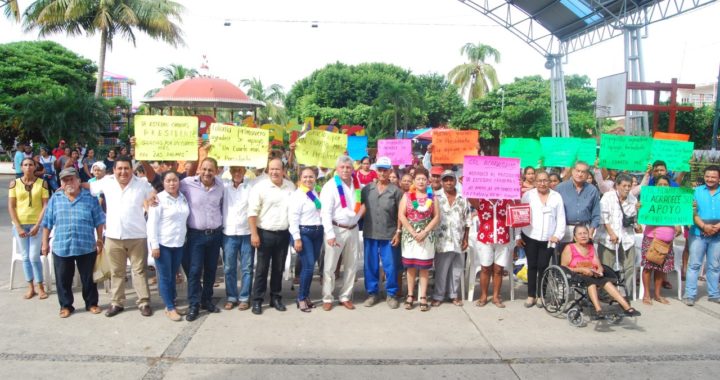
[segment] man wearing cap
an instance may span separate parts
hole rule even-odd
[[[462,306],[462,297],[460,291],[460,282],[464,269],[464,262],[462,252],[468,248],[468,238],[471,221],[470,210],[467,200],[456,191],[456,178],[453,170],[445,170],[441,175],[442,191],[437,196],[438,204],[441,215],[441,223],[437,229],[435,245],[436,254],[434,259],[435,273],[435,282],[432,306],[439,306],[447,295],[456,306]]]
[[[53,149],[52,154],[52,155],[56,157],[56,160],[60,160],[61,157],[65,155],[65,152],[66,144],[65,140],[60,140],[58,147]]]
[[[441,176],[444,171],[443,166],[433,166],[430,172],[430,176],[429,180],[432,190],[437,194],[441,193],[443,187],[441,181]]]
[[[377,181],[370,183],[363,188],[361,194],[361,203],[365,205],[364,226],[363,232],[364,244],[364,264],[365,286],[368,296],[365,302],[366,307],[373,306],[377,300],[379,276],[379,265],[381,260],[386,279],[387,304],[392,310],[398,307],[396,296],[398,288],[397,273],[401,263],[396,259],[400,256],[394,253],[399,247],[401,229],[398,225],[398,213],[400,200],[403,194],[401,190],[389,181],[389,176],[392,165],[389,157],[381,157],[376,161]]]
[[[102,235],[105,221],[105,217],[97,201],[88,190],[82,189],[78,171],[74,168],[68,168],[61,171],[59,177],[63,187],[54,193],[47,206],[42,222],[43,230],[41,253],[47,256],[50,252],[49,238],[51,229],[55,229],[52,251],[58,298],[61,307],[60,318],[66,318],[74,312],[72,284],[76,266],[79,273],[82,285],[82,294],[86,309],[94,314],[100,313],[97,287],[93,279],[93,270],[97,254],[103,247]]]

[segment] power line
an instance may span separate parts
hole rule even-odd
[[[282,19],[224,19],[224,26],[231,26],[232,22],[247,23],[274,23],[297,24],[310,24],[314,28],[321,24],[361,25],[378,26],[424,26],[447,27],[500,27],[496,24],[483,24],[451,23],[417,22],[402,22],[368,21],[356,21],[320,20],[283,19]]]

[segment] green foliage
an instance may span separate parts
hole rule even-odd
[[[712,141],[712,132],[715,109],[713,105],[696,108],[690,112],[678,112],[676,118],[676,126],[675,133],[690,134],[690,141],[693,141],[697,150],[706,149],[710,149]],[[659,122],[659,131],[668,132],[669,113],[660,113]],[[653,114],[649,112],[649,124],[653,125]]]
[[[491,46],[480,43],[476,44],[470,43],[466,43],[461,49],[461,55],[467,56],[469,62],[459,65],[454,68],[449,72],[448,76],[451,82],[460,89],[460,94],[467,94],[468,103],[486,96],[491,90],[499,86],[497,75],[494,67],[485,61],[493,57],[495,63],[499,63],[500,57],[500,52]]]
[[[265,107],[259,108],[257,114],[258,124],[262,124],[272,122],[273,124],[286,125],[288,121],[287,112],[281,105],[285,99],[286,96],[283,90],[283,87],[277,84],[272,84],[268,87],[264,87],[262,81],[256,77],[251,79],[242,79],[239,85],[246,88],[246,92],[248,96],[254,99],[265,103]]]

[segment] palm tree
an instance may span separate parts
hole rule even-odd
[[[184,44],[180,27],[176,22],[181,22],[180,15],[184,10],[183,6],[173,1],[165,0],[37,0],[32,3],[25,12],[24,26],[26,31],[38,29],[40,36],[63,32],[69,35],[85,34],[90,35],[100,33],[100,51],[98,65],[98,75],[95,91],[95,98],[102,95],[106,53],[107,47],[111,48],[115,36],[120,35],[136,45],[136,32],[141,31],[153,38],[162,40],[174,46]]]
[[[467,92],[467,98],[468,104],[474,99],[483,98],[493,88],[499,85],[495,68],[490,64],[485,62],[487,59],[494,58],[495,63],[499,63],[500,57],[500,52],[491,46],[480,43],[476,44],[468,43],[461,48],[461,55],[466,55],[470,61],[454,68],[449,72],[448,76],[451,82],[459,88],[462,96]]]
[[[0,0],[0,8],[3,8],[5,14],[7,18],[12,19],[16,21],[20,21],[20,14],[18,5],[17,0]]]
[[[157,68],[157,72],[163,75],[162,85],[166,86],[176,81],[187,78],[192,78],[198,76],[198,70],[194,68],[188,68],[180,64],[170,64],[169,66],[159,67]],[[160,91],[160,88],[154,88],[145,93],[144,98],[152,98],[156,93]]]
[[[278,84],[272,84],[268,87],[264,87],[261,80],[256,77],[251,79],[242,79],[238,85],[247,88],[246,93],[249,97],[265,103],[265,107],[258,111],[258,119],[262,122],[271,120],[276,124],[282,125],[286,124],[287,115],[283,106],[286,96],[283,91],[283,87]]]

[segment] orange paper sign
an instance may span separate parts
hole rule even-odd
[[[462,164],[465,156],[473,156],[477,155],[478,149],[478,130],[447,130],[434,130],[432,136],[432,160],[433,164]]]
[[[672,133],[662,132],[655,132],[654,137],[655,139],[668,140],[685,141],[685,142],[689,141],[689,135],[685,134]]]

